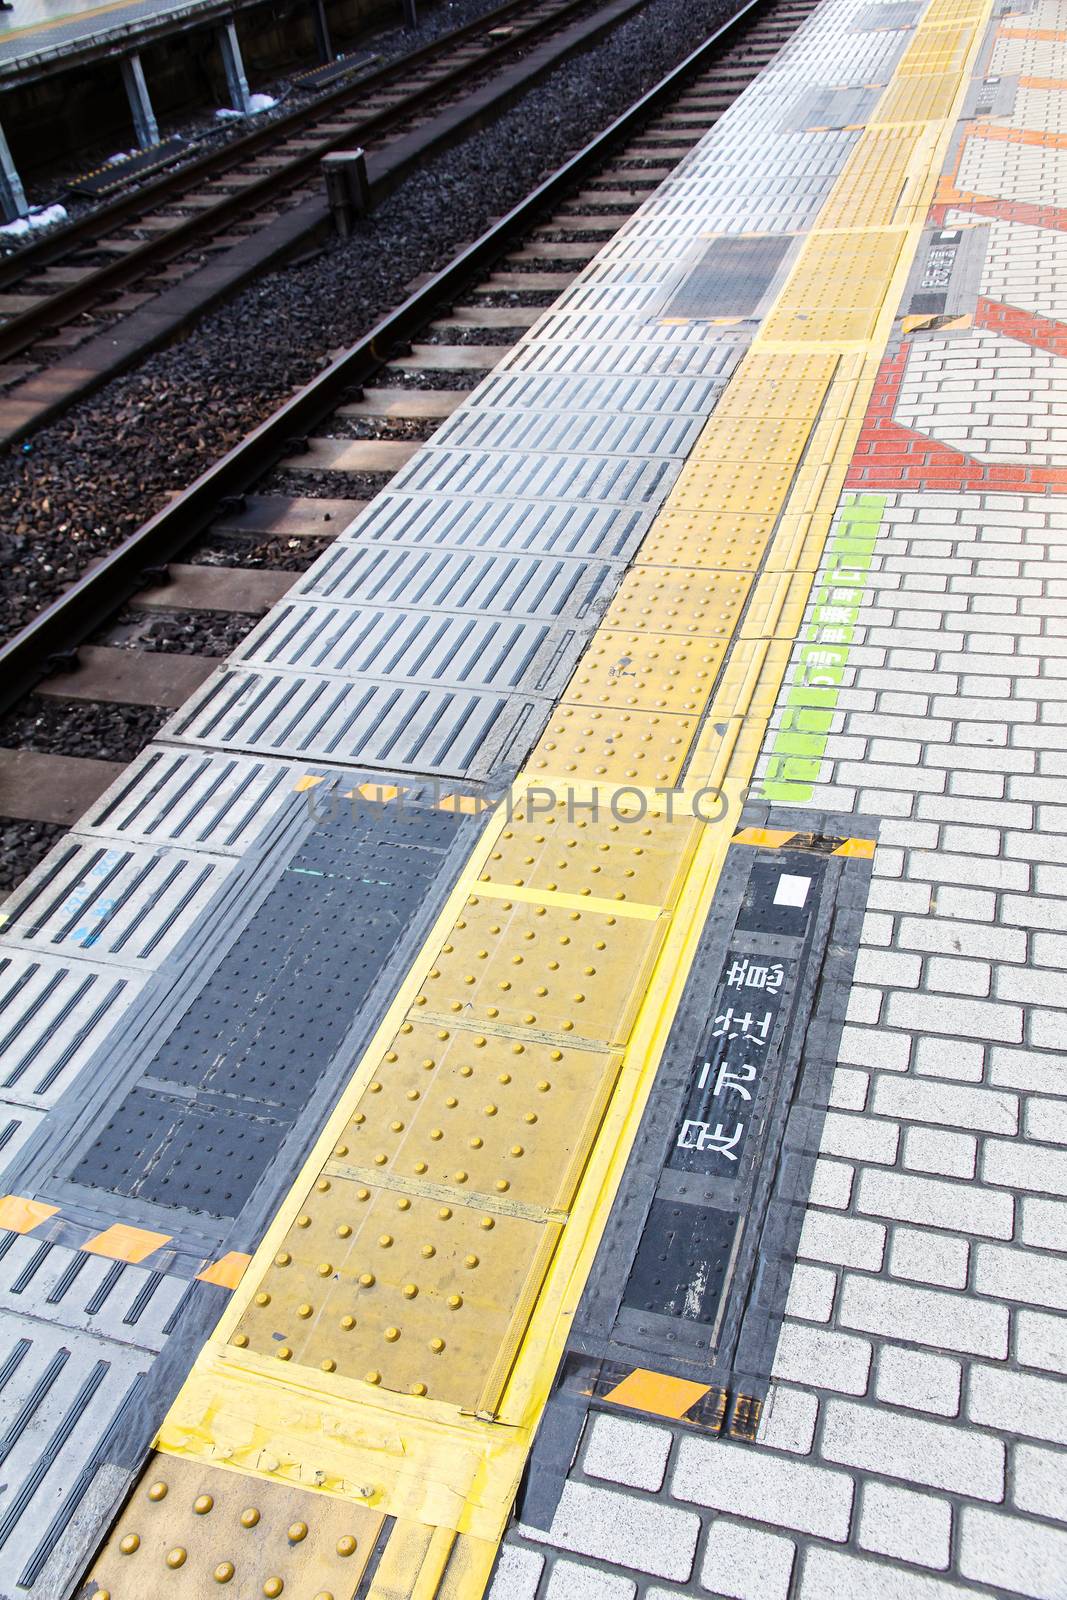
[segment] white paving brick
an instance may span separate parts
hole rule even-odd
[[[900,1132],[895,1124],[866,1116],[829,1112],[825,1118],[819,1147],[823,1153],[855,1160],[892,1164],[896,1158]]]
[[[964,1507],[961,1514],[961,1539],[960,1570],[965,1576],[1040,1600],[1063,1600],[1067,1571],[1067,1532],[1033,1523],[1023,1525],[1017,1519],[981,1508]]]
[[[523,1526],[521,1531],[529,1539],[612,1564],[680,1582],[689,1580],[700,1530],[700,1517],[667,1504],[642,1500],[634,1496],[568,1480],[548,1533]]]
[[[979,1293],[1056,1309],[1067,1309],[1067,1260],[1037,1252],[1013,1247],[982,1244],[977,1249],[975,1259],[975,1288]]]
[[[1058,1251],[1067,1255],[1067,1201],[1051,1200],[1026,1195],[1021,1202],[1021,1219],[1019,1236],[1024,1244],[1041,1249]]]
[[[1058,1150],[1020,1140],[1010,1142],[991,1139],[985,1142],[983,1160],[983,1176],[987,1182],[1054,1195],[1067,1195],[1067,1150]]]
[[[826,1418],[822,1439],[822,1454],[828,1461],[974,1498],[999,1502],[1004,1496],[1004,1446],[999,1440],[956,1424],[929,1421],[884,1408],[831,1398],[825,1405]]]
[[[543,1555],[506,1542],[501,1549],[494,1577],[486,1600],[534,1600],[545,1561]]]
[[[880,1077],[876,1079],[871,1107],[877,1113],[903,1120],[940,1124],[950,1128],[962,1128],[1013,1135],[1018,1129],[1018,1098],[1013,1094],[981,1088],[964,1087],[956,1083],[939,1083],[908,1078]],[[981,1067],[981,1052],[979,1048],[978,1059]]]
[[[661,1488],[671,1445],[671,1434],[666,1429],[620,1417],[601,1414],[594,1416],[581,1465],[587,1475],[605,1479],[631,1487],[653,1491]]]
[[[919,1572],[888,1565],[879,1560],[866,1560],[861,1557],[822,1548],[813,1547],[807,1551],[798,1600],[995,1600],[991,1591],[932,1577]]]
[[[877,1397],[889,1403],[948,1417],[958,1416],[962,1376],[961,1363],[950,1358],[886,1344],[880,1350],[875,1390]]]
[[[818,1401],[816,1396],[804,1390],[790,1388],[777,1383],[772,1385],[761,1415],[757,1438],[759,1442],[769,1447],[804,1455],[810,1453],[818,1415]]]
[[[1008,1354],[1008,1311],[1002,1306],[930,1288],[921,1288],[885,1280],[848,1274],[842,1286],[838,1316],[843,1327],[955,1351],[1000,1358]]]
[[[943,1128],[925,1128],[911,1127],[906,1132],[903,1159],[904,1166],[909,1169],[956,1178],[972,1178],[975,1172],[977,1143],[973,1135],[950,1132]]]
[[[1044,1313],[1021,1309],[1015,1316],[1015,1347],[1017,1360],[1023,1366],[1040,1368],[1067,1376],[1067,1316]]]
[[[949,1565],[952,1510],[949,1503],[933,1496],[873,1482],[865,1485],[861,1504],[858,1541],[866,1549],[913,1563],[943,1570]]]
[[[856,1203],[857,1209],[868,1215],[875,1215],[1001,1239],[1011,1239],[1014,1226],[1014,1199],[1009,1194],[912,1174],[865,1169],[861,1174]]]
[[[794,1268],[790,1280],[786,1308],[788,1316],[819,1323],[827,1323],[831,1316],[837,1284],[836,1274],[832,1271],[798,1262]]]
[[[970,1039],[980,1039],[1002,1043],[1021,1042],[1023,1035],[1022,1011],[1019,1007],[976,999],[952,999],[940,996],[900,992],[889,995],[886,1019],[891,1026]]]
[[[688,1437],[681,1441],[671,1483],[674,1497],[760,1522],[777,1525],[839,1542],[849,1535],[854,1482],[848,1473],[784,1459],[750,1447]]]
[[[926,1230],[898,1227],[893,1230],[889,1262],[890,1270],[894,1276],[948,1288],[962,1288],[966,1285],[969,1271],[970,1245],[966,1239]]]
[[[1062,1450],[1024,1443],[1014,1446],[1014,1503],[1021,1509],[1052,1520],[1067,1523],[1067,1455]]]
[[[829,1263],[878,1270],[882,1264],[885,1240],[885,1229],[881,1224],[862,1219],[809,1210],[805,1217],[798,1252],[799,1256]]]
[[[712,1527],[700,1572],[700,1580],[704,1589],[730,1600],[787,1600],[796,1551],[795,1543],[788,1538],[717,1518]]]
[[[632,1600],[637,1591],[637,1584],[631,1579],[567,1561],[557,1561],[552,1567],[545,1594],[545,1600]]]
[[[1067,1383],[1058,1378],[977,1365],[971,1372],[967,1413],[972,1420],[981,1424],[1055,1443],[1067,1444]]]
[[[871,1361],[871,1347],[868,1341],[846,1333],[821,1329],[805,1324],[786,1322],[781,1329],[773,1369],[776,1377],[856,1395],[865,1394]]]

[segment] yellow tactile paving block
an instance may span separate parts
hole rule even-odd
[[[654,566],[751,573],[758,567],[773,533],[775,519],[771,514],[758,515],[718,512],[662,511],[645,537],[639,554],[642,568]]]
[[[334,1161],[391,1182],[394,1177],[411,1185],[448,1185],[468,1196],[472,1205],[480,1194],[492,1204],[556,1210],[568,1206],[619,1070],[617,1054],[408,1020],[402,1027],[336,1145]]]
[[[773,311],[763,323],[763,334],[770,340],[824,340],[847,341],[867,338],[873,330],[884,298],[886,280],[892,273],[906,236],[904,229],[888,228],[863,233],[836,232],[815,234],[806,243]]]
[[[473,1410],[494,1406],[558,1235],[558,1224],[494,1211],[463,1194],[435,1195],[405,1192],[333,1173],[319,1179],[231,1338],[231,1344],[264,1357],[420,1398],[427,1396]]]
[[[696,715],[662,714],[613,708],[601,709],[563,703],[556,709],[526,766],[534,780],[539,776],[596,780],[606,785],[636,784],[648,788],[672,786],[681,774],[688,749],[700,723]]]
[[[893,73],[896,80],[920,76],[935,76],[950,72],[958,74],[959,68],[969,48],[973,35],[973,25],[961,21],[951,25],[946,17],[945,25],[935,29],[928,26],[918,30]]]
[[[661,634],[692,635],[721,639],[730,638],[751,586],[751,573],[727,571],[710,572],[698,567],[670,567],[636,565],[627,573],[604,619],[604,627],[612,629],[644,629]]]
[[[601,627],[594,636],[566,691],[567,703],[599,707],[610,706],[642,710],[699,714],[707,700],[725,652],[725,640],[703,636],[687,637],[639,631],[615,631]]]
[[[818,220],[821,228],[875,227],[887,225],[894,220],[901,198],[904,181],[923,139],[923,128],[918,125],[882,129],[864,134],[850,156]]]
[[[721,512],[761,515],[774,514],[780,508],[791,480],[794,468],[789,465],[731,461],[720,462],[709,459],[689,466],[678,479],[665,504],[666,511]]]
[[[331,1497],[158,1453],[153,1455],[96,1563],[88,1592],[91,1600],[207,1600],[214,1596],[282,1598],[286,1600],[348,1600],[360,1583],[384,1521],[382,1514]]]
[[[766,463],[793,464],[799,459],[806,443],[810,427],[806,418],[794,416],[775,418],[755,414],[746,416],[732,409],[722,412],[714,411],[689,457],[689,463],[697,463],[707,459]]]
[[[525,887],[574,896],[660,907],[673,905],[681,878],[695,848],[697,829],[692,817],[649,814],[645,805],[633,807],[633,815],[612,811],[607,800],[582,805],[573,795],[544,811],[535,790],[531,797],[530,814],[515,815],[504,827],[488,857],[480,878],[502,886]]]
[[[461,1017],[466,1023],[528,1030],[564,1041],[584,1041],[609,1047],[625,1043],[663,932],[662,923],[642,918],[472,895],[448,942],[439,953],[412,1008],[440,1018]]]
[[[947,72],[931,76],[911,78],[892,85],[883,96],[869,125],[876,126],[898,123],[922,122],[943,116],[951,107],[956,92],[958,77],[955,73]]]

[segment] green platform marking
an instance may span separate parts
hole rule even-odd
[[[772,745],[767,773],[760,786],[760,798],[781,802],[811,802],[844,677],[886,505],[886,495],[854,495],[841,506],[812,595],[812,609],[792,671],[793,682],[786,695],[784,711]]]

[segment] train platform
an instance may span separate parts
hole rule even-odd
[[[255,0],[156,0],[108,0],[102,4],[89,0],[15,0],[14,9],[0,15],[0,82],[24,84],[50,71],[67,70],[92,59],[126,55],[189,27],[202,27],[213,23],[222,26]]]
[[[0,1285],[0,1594],[7,1600],[233,1594],[314,1600],[944,1600],[1067,1595],[1067,1192],[1065,660],[1067,436],[1059,417],[1067,334],[1067,6],[1055,0],[824,0],[790,44],[6,904],[0,950]]]

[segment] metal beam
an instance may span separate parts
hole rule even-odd
[[[9,222],[27,214],[29,209],[20,177],[14,163],[2,126],[0,126],[0,210],[3,214],[3,221]]]
[[[138,145],[143,150],[159,142],[159,131],[147,86],[141,58],[137,52],[121,60],[122,79],[130,105]]]
[[[250,95],[234,20],[230,20],[220,28],[217,35],[222,56],[230,102],[233,109],[246,116],[251,115]]]

